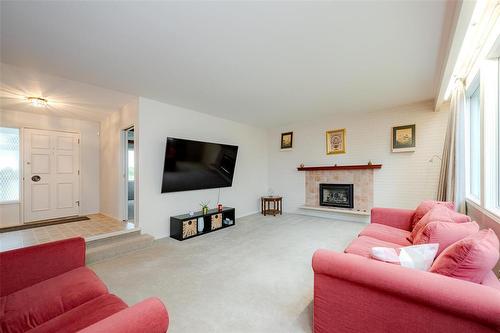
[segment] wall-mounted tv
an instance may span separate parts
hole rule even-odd
[[[162,186],[162,193],[202,189],[226,187],[232,186],[233,178],[238,150],[237,146],[222,144],[197,141],[168,137],[166,145]]]

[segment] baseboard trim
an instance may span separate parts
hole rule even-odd
[[[245,213],[240,215],[236,215],[236,218],[242,218],[252,215],[257,214],[259,213],[258,209],[257,211],[249,212],[250,213]]]

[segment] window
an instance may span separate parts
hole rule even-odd
[[[478,84],[469,97],[469,131],[468,135],[469,141],[469,194],[473,199],[480,200],[481,167],[481,123],[480,100],[480,88]]]
[[[20,174],[20,151],[19,147],[20,140],[19,129],[15,128],[10,128],[0,127],[0,202],[4,202],[19,201],[20,177],[19,172]]]
[[[134,169],[134,150],[128,150],[128,159],[127,157],[128,165],[128,181],[134,181],[134,174],[135,176]]]
[[[496,208],[500,210],[500,56],[497,60],[497,68],[498,72],[497,81],[497,123],[496,131],[497,139],[497,147],[496,151],[497,157],[497,164],[496,175],[497,179],[496,198],[497,199]]]

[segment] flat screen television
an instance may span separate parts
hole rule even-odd
[[[233,178],[238,150],[238,146],[198,141],[167,137],[162,186],[162,193],[202,189],[226,187],[232,186]]]

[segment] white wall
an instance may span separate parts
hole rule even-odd
[[[123,170],[124,155],[122,137],[123,130],[133,125],[137,124],[138,101],[134,101],[122,108],[122,110],[114,112],[101,122],[101,189],[100,204],[101,212],[119,220],[124,220],[124,210],[125,198]],[[137,137],[136,140],[135,151],[137,161]],[[138,132],[137,125],[134,131]]]
[[[382,169],[374,171],[374,205],[384,207],[414,208],[422,199],[435,198],[440,168],[440,159],[435,159],[433,163],[428,162],[435,153],[441,157],[449,111],[433,112],[431,103],[426,103],[383,112],[337,114],[308,122],[270,130],[268,138],[269,154],[269,187],[276,193],[284,196],[284,211],[294,212],[305,202],[304,189],[305,177],[304,172],[299,172],[295,169],[303,162],[306,166],[323,165],[365,164],[370,160],[375,164],[383,164]],[[411,153],[391,153],[391,127],[416,123],[416,151]],[[347,153],[339,155],[326,155],[325,146],[325,131],[342,128],[346,128],[347,138]],[[280,151],[280,133],[294,131],[293,151]]]
[[[81,203],[80,212],[82,215],[95,213],[99,212],[99,161],[100,157],[99,152],[99,136],[100,124],[96,122],[67,118],[50,116],[42,114],[5,110],[0,110],[0,126],[9,127],[16,127],[20,128],[25,127],[53,130],[63,130],[80,132],[81,136],[80,152],[81,190]],[[20,206],[18,203],[13,205],[0,205],[0,220],[2,225],[14,224],[21,223]]]
[[[232,188],[222,188],[221,202],[226,206],[236,207],[236,216],[247,215],[258,211],[260,197],[267,189],[267,142],[265,130],[223,119],[186,109],[165,104],[140,97],[139,104],[139,148],[140,152],[139,163],[139,224],[143,231],[159,238],[169,236],[169,216],[200,210],[199,203],[209,199],[212,206],[216,205],[218,189],[212,189],[161,194],[161,186],[166,140],[167,136],[237,145],[239,146],[236,168]]]
[[[18,225],[22,223],[21,218],[21,210],[20,212],[21,207],[20,204],[16,203],[9,203],[7,204],[0,204],[0,227],[5,227],[9,226]]]

